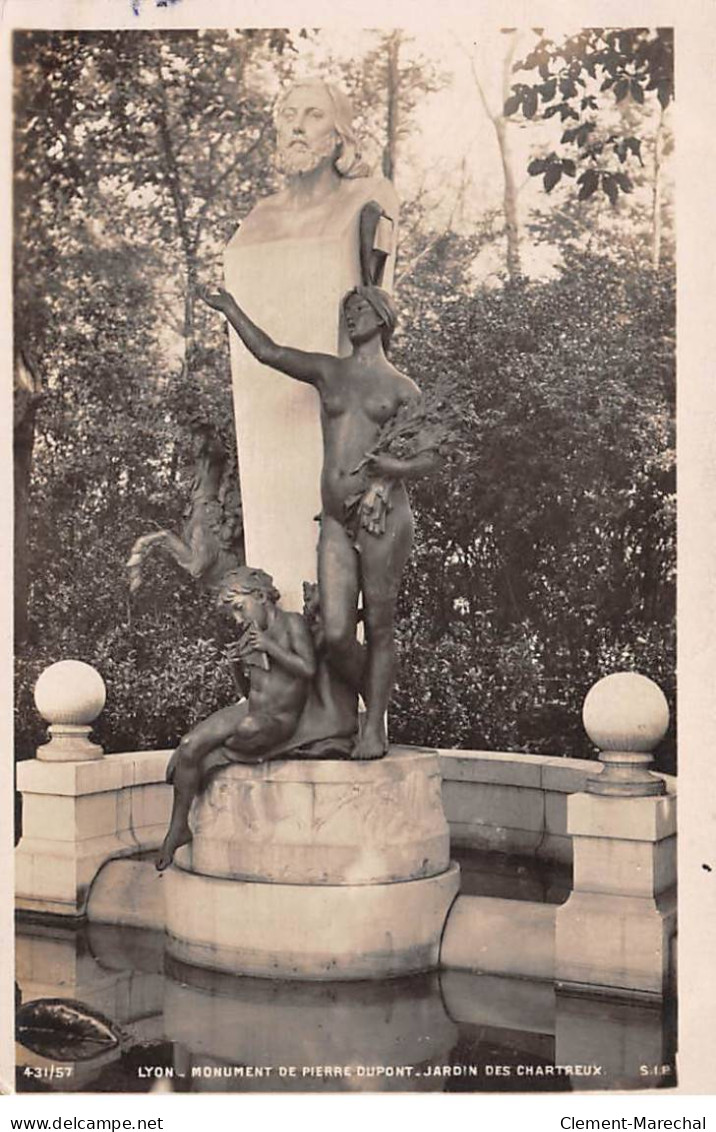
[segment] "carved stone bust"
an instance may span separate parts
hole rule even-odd
[[[287,178],[283,190],[258,202],[241,226],[235,238],[243,244],[341,234],[368,201],[376,201],[388,216],[396,216],[397,202],[392,185],[382,177],[371,177],[360,159],[352,126],[352,107],[346,96],[332,84],[311,81],[294,84],[278,101],[274,116],[277,140],[277,165]]]

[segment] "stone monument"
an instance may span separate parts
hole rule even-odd
[[[389,182],[368,177],[358,162],[349,104],[339,90],[325,83],[292,86],[276,107],[279,163],[288,177],[285,190],[257,204],[226,249],[226,291],[201,296],[229,320],[240,476],[247,558],[281,595],[285,629],[307,595],[305,620],[312,632],[314,651],[268,641],[271,629],[244,604],[239,618],[252,622],[241,657],[246,666],[254,649],[296,686],[294,733],[268,742],[262,730],[256,750],[234,738],[221,711],[200,727],[215,745],[203,746],[189,776],[195,793],[202,767],[224,763],[193,803],[189,821],[157,863],[165,869],[168,951],[182,961],[232,973],[280,978],[341,979],[386,977],[436,967],[444,921],[459,886],[459,869],[449,861],[449,836],[441,799],[438,753],[387,749],[384,720],[394,676],[393,620],[399,582],[412,541],[412,517],[403,481],[430,470],[431,453],[393,455],[379,443],[385,424],[419,404],[418,387],[390,364],[384,352],[396,321],[391,295],[398,203]],[[247,705],[224,710],[251,714],[252,697],[267,675],[252,670]],[[358,692],[367,704],[367,722],[356,737]],[[362,618],[368,642],[361,646],[355,632]],[[298,676],[294,653],[303,654]]]
[[[348,352],[347,331],[340,318],[340,300],[355,284],[373,282],[392,289],[399,204],[392,185],[386,179],[367,176],[357,154],[350,104],[344,95],[330,84],[313,82],[294,85],[279,101],[275,115],[279,166],[288,179],[284,190],[258,203],[230,241],[225,254],[225,287],[274,340],[306,350],[342,354]],[[316,581],[316,515],[320,512],[321,432],[319,404],[314,390],[284,377],[255,359],[231,332],[232,372],[247,560],[272,573],[286,609],[302,609],[302,581]]]

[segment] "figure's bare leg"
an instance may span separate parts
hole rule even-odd
[[[395,671],[395,609],[401,577],[412,546],[413,524],[406,495],[396,493],[394,507],[389,517],[385,533],[378,537],[361,531],[361,563],[368,655],[365,678],[365,698],[367,711],[362,731],[350,756],[356,759],[374,759],[382,757],[387,751],[387,739],[384,721],[392,691]]]
[[[318,551],[318,574],[321,614],[330,664],[353,689],[362,693],[366,659],[365,648],[356,639],[357,613],[359,590],[359,566],[358,555],[344,527],[334,518],[323,516]]]
[[[141,571],[144,560],[155,547],[166,550],[179,566],[197,576],[202,571],[193,569],[195,562],[195,555],[193,549],[188,547],[177,535],[165,529],[139,537],[135,542],[126,565],[130,576],[130,588],[133,593],[141,586]]]
[[[271,716],[260,714],[246,714],[238,726],[227,740],[225,745],[233,762],[255,765],[268,761],[268,757],[272,748],[277,746],[281,741],[287,739],[295,728],[298,719],[292,716],[288,719],[275,715]]]
[[[201,773],[201,761],[187,758],[179,758],[175,768],[173,804],[169,828],[155,862],[158,871],[163,871],[172,863],[176,849],[192,840],[192,833],[188,823],[188,815],[199,785]]]
[[[177,847],[190,842],[192,835],[188,822],[189,812],[201,779],[201,764],[207,754],[221,744],[240,727],[248,712],[248,701],[243,701],[214,713],[185,736],[172,756],[167,769],[168,781],[172,781],[174,787],[173,808],[168,831],[156,860],[156,868],[161,872],[170,865]]]
[[[383,757],[387,752],[387,737],[385,727],[385,715],[393,686],[395,666],[394,622],[394,601],[390,599],[378,602],[374,599],[372,605],[366,604],[366,629],[368,648],[364,696],[367,709],[362,728],[350,756],[355,759],[374,759]]]

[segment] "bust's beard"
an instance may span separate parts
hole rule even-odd
[[[312,145],[292,144],[276,150],[276,165],[279,171],[289,177],[302,176],[313,172],[328,158],[334,158],[338,155],[334,138],[326,138],[324,142]]]

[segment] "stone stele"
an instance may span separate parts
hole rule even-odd
[[[350,353],[345,329],[340,326],[339,300],[360,281],[359,222],[362,207],[375,200],[385,212],[375,242],[388,254],[381,285],[391,290],[399,203],[390,182],[381,177],[342,178],[326,203],[293,221],[289,212],[277,225],[275,212],[260,201],[227,246],[224,260],[226,289],[234,295],[250,317],[278,343],[312,351],[343,354]],[[315,390],[258,363],[230,330],[233,391],[247,560],[271,572],[286,609],[302,610],[302,581],[315,581],[322,449],[319,403]]]

